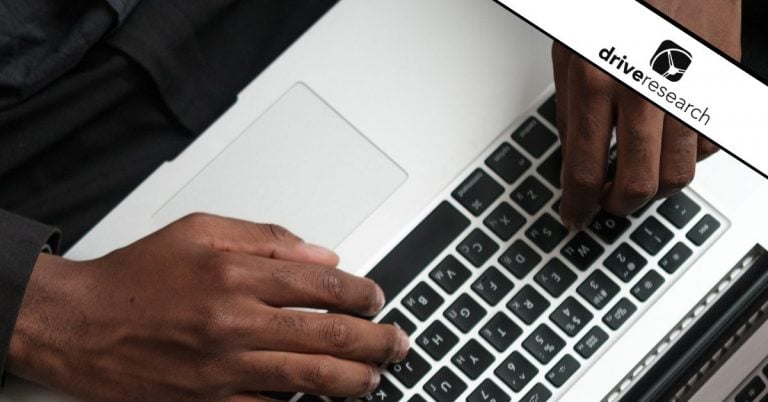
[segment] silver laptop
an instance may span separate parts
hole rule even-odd
[[[696,181],[680,195],[660,201],[625,219],[602,214],[583,232],[569,233],[558,221],[560,151],[553,121],[551,40],[489,0],[392,0],[386,1],[342,0],[239,95],[239,101],[177,159],[160,168],[67,254],[71,258],[92,258],[127,244],[190,212],[200,211],[284,225],[307,240],[334,248],[342,257],[342,269],[379,280],[389,299],[377,321],[395,323],[411,334],[412,350],[405,362],[388,367],[380,388],[365,399],[375,401],[542,401],[551,400],[592,401],[618,399],[643,371],[642,361],[665,339],[673,339],[706,308],[695,310],[710,292],[758,244],[768,239],[760,219],[768,202],[768,187],[763,179],[722,153],[699,165]],[[60,397],[13,379],[0,399],[7,401]],[[317,400],[314,396],[282,395],[293,400]]]

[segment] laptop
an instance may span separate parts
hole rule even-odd
[[[650,365],[640,366],[664,339],[672,343],[698,319],[729,285],[722,279],[739,276],[738,264],[753,257],[755,246],[768,240],[761,221],[768,198],[766,181],[722,152],[699,165],[696,180],[679,195],[652,203],[626,219],[601,213],[584,232],[568,232],[558,221],[560,151],[555,128],[550,39],[492,1],[438,0],[341,1],[240,94],[238,102],[175,160],[162,166],[68,253],[69,258],[93,258],[127,244],[191,212],[201,211],[256,221],[280,223],[311,242],[334,248],[342,256],[341,269],[379,281],[387,296],[387,305],[375,321],[393,323],[411,334],[412,350],[404,362],[387,367],[380,387],[364,401],[591,401],[620,399]],[[0,401],[63,398],[12,378]],[[278,398],[295,401],[324,400],[319,396],[280,394]]]

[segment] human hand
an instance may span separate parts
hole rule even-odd
[[[384,302],[384,294],[373,282],[335,269],[339,257],[330,251],[307,244],[279,226],[257,224],[194,213],[133,244],[92,261],[76,262],[42,254],[33,271],[10,345],[8,372],[85,399],[104,401],[264,401],[258,391],[286,391],[338,396],[356,396],[368,393],[378,385],[380,373],[373,364],[403,360],[409,347],[406,334],[392,325],[379,325],[349,315],[298,311],[284,307],[309,307],[367,316],[377,314]]]
[[[552,50],[557,96],[557,124],[563,146],[562,188],[563,196],[560,206],[561,218],[566,225],[575,230],[587,226],[600,207],[615,215],[626,215],[639,209],[652,199],[666,197],[687,186],[694,177],[696,163],[717,151],[716,146],[642,98],[559,43],[555,43]],[[741,56],[741,1],[703,0],[650,0],[649,4],[738,60]],[[606,169],[612,130],[616,127],[617,153],[615,178],[608,178]]]

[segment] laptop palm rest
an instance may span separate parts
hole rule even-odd
[[[308,241],[333,247],[339,244],[406,180],[407,174],[396,164],[304,84],[296,84],[161,207],[152,217],[162,224],[196,211],[205,212],[263,223],[279,223]]]

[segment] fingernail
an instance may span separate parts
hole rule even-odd
[[[333,251],[324,247],[310,243],[303,242],[305,243],[301,243],[300,247],[304,248],[306,252],[318,258],[327,259],[339,259],[338,255]]]
[[[376,305],[374,311],[374,315],[379,313],[384,306],[386,302],[385,296],[382,289],[378,286],[376,286]]]
[[[400,330],[398,354],[395,359],[395,363],[403,361],[406,357],[410,346],[410,342],[409,337],[404,331]]]
[[[380,384],[381,379],[381,375],[380,371],[378,367],[374,367],[371,371],[371,388],[369,389],[369,393],[372,392],[377,389]]]

